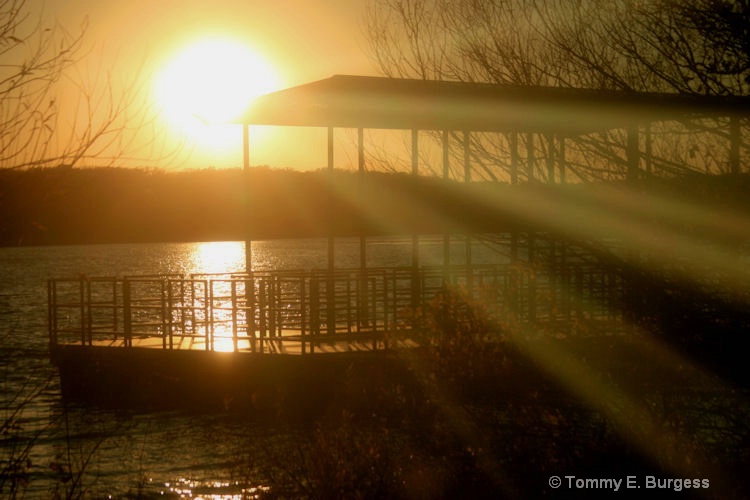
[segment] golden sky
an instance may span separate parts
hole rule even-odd
[[[365,51],[367,43],[363,34],[364,0],[163,0],[156,2],[149,0],[60,0],[44,3],[45,16],[58,22],[72,32],[76,32],[83,21],[87,20],[86,44],[89,49],[82,72],[98,75],[109,74],[114,84],[131,81],[135,76],[146,79],[150,103],[166,107],[164,94],[179,105],[180,92],[187,92],[185,99],[194,103],[198,98],[191,98],[189,85],[221,66],[222,62],[210,57],[208,61],[192,55],[186,57],[197,64],[184,63],[176,75],[161,83],[161,98],[158,88],[165,69],[179,65],[174,62],[185,56],[185,51],[207,42],[231,44],[262,61],[264,69],[253,74],[263,73],[261,89],[289,87],[339,74],[377,74]],[[284,132],[273,130],[251,130],[251,163],[304,169],[323,167],[326,161],[325,131],[307,129]],[[239,126],[224,128],[194,121],[183,131],[180,122],[160,109],[161,131],[169,130],[170,138],[179,133],[190,145],[192,152],[188,159],[179,163],[182,167],[238,166],[242,164],[241,131]],[[41,9],[42,1],[27,0],[29,10]],[[214,104],[205,104],[187,112],[196,115]],[[203,134],[199,126],[212,128]],[[231,91],[223,91],[225,101]]]

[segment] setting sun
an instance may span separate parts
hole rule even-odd
[[[248,46],[236,40],[221,38],[211,38],[199,41],[184,48],[167,64],[157,76],[155,84],[155,99],[167,122],[190,140],[196,141],[205,147],[220,149],[230,146],[235,138],[227,123],[244,111],[256,96],[278,89],[279,85],[278,78],[269,64]]]

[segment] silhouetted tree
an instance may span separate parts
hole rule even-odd
[[[443,0],[380,0],[369,3],[365,26],[373,59],[384,75],[398,77],[627,91],[668,92],[707,95],[747,95],[750,91],[750,35],[750,3],[745,0],[651,0],[588,0],[574,1],[518,0],[462,1]],[[648,131],[654,137],[661,136],[651,150],[652,170],[672,175],[690,170],[726,172],[728,166],[724,155],[727,121],[713,119],[693,122],[678,132],[655,126]],[[623,177],[625,140],[622,130],[578,137],[568,159],[572,179]],[[475,162],[481,166],[507,164],[507,141],[475,134],[472,145]],[[698,130],[720,132],[708,138],[692,138],[687,146],[679,136]],[[488,167],[484,177],[498,177]],[[546,146],[532,143],[543,154]]]
[[[143,80],[139,74],[121,85],[115,85],[109,75],[102,71],[92,76],[86,76],[85,58],[88,50],[84,43],[87,27],[85,20],[77,29],[71,31],[57,24],[49,24],[42,13],[34,14],[25,0],[0,0],[0,138],[0,168],[23,168],[39,166],[75,165],[92,159],[99,165],[109,165],[132,156],[169,156],[175,153],[164,147],[152,127],[153,115],[142,100]]]
[[[658,0],[647,2],[631,0],[587,0],[574,2],[534,0],[451,1],[447,0],[385,0],[371,3],[367,21],[367,30],[373,55],[381,71],[390,76],[553,86],[646,91],[669,91],[706,94],[747,94],[750,87],[749,47],[750,5],[747,1],[715,0]]]
[[[684,25],[688,26],[697,33],[698,39],[704,42],[705,49],[702,53],[696,68],[700,74],[709,74],[712,78],[722,81],[729,80],[734,85],[707,87],[710,93],[711,89],[718,93],[735,93],[746,95],[750,89],[750,3],[746,0],[697,0],[683,4],[677,1],[676,17]]]

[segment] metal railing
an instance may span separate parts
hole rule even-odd
[[[392,342],[418,332],[423,325],[425,311],[432,307],[447,290],[460,290],[466,299],[481,309],[487,320],[496,325],[527,324],[565,325],[568,329],[586,319],[617,319],[622,287],[620,276],[601,267],[578,265],[559,269],[552,275],[533,269],[510,264],[497,266],[456,266],[432,268],[402,268],[338,270],[331,273],[324,271],[278,271],[223,275],[99,277],[80,277],[48,280],[49,344],[112,345],[130,347],[138,345],[168,349],[186,348],[229,351],[278,352],[283,345],[302,354],[313,352],[323,342],[366,342],[373,349],[389,348]]]

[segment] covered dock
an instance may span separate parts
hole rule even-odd
[[[461,185],[480,184],[476,215],[483,221],[451,220],[439,234],[421,234],[408,224],[392,226],[393,235],[403,238],[411,248],[410,265],[397,268],[368,267],[368,241],[376,235],[362,229],[358,234],[340,233],[332,223],[314,229],[327,240],[327,265],[324,269],[259,271],[252,268],[252,241],[265,236],[246,223],[245,272],[227,275],[78,277],[49,280],[49,336],[53,360],[61,367],[64,387],[81,389],[93,383],[83,372],[117,366],[109,380],[124,385],[141,354],[154,360],[146,369],[160,371],[159,380],[186,385],[198,383],[190,365],[201,355],[215,364],[211,373],[224,373],[220,360],[229,355],[236,365],[256,367],[231,372],[226,381],[250,372],[258,378],[276,358],[303,380],[310,360],[343,359],[366,355],[392,359],[394,351],[427,345],[426,318],[447,296],[480,311],[490,328],[489,341],[501,342],[511,334],[556,337],[620,333],[628,328],[628,311],[648,285],[629,269],[628,260],[642,250],[621,225],[608,223],[622,218],[603,191],[588,198],[550,188],[583,183],[579,168],[581,149],[573,147],[586,135],[615,133],[620,142],[607,143],[607,155],[587,168],[602,168],[608,179],[626,183],[659,176],[674,176],[679,160],[657,160],[656,124],[667,121],[711,135],[712,159],[708,173],[735,175],[746,173],[750,100],[746,97],[709,97],[411,80],[341,75],[261,96],[242,118],[245,170],[250,170],[252,125],[325,128],[327,132],[327,171],[334,175],[334,129],[344,128],[357,130],[357,170],[363,180],[353,197],[363,218],[377,219],[379,207],[367,203],[365,129],[407,130],[411,135],[411,176],[421,176],[419,154],[425,137],[442,151],[441,181]],[[490,167],[478,160],[485,134],[495,134],[502,145],[496,173],[489,180],[479,175]],[[359,239],[359,267],[346,269],[336,264],[336,240],[345,236]],[[428,237],[442,240],[443,265],[426,266],[420,256],[420,241]],[[480,241],[498,252],[493,264],[473,262],[472,247]],[[191,360],[169,375],[160,368],[172,356]],[[598,215],[590,235],[578,229],[586,214]],[[471,204],[477,201],[468,190],[451,202]],[[461,263],[450,255],[457,242],[464,246]],[[531,202],[542,208],[532,215],[521,209]],[[491,183],[508,185],[505,192],[485,187]]]
[[[243,127],[245,169],[249,168],[251,159],[251,127],[255,125],[323,128],[327,130],[327,169],[334,172],[335,129],[353,129],[357,130],[357,172],[368,172],[365,138],[365,130],[401,130],[410,132],[411,175],[420,177],[420,149],[437,143],[442,152],[442,180],[468,183],[483,180],[481,173],[491,169],[487,162],[498,163],[499,173],[490,172],[490,180],[513,185],[535,183],[550,185],[582,182],[581,174],[574,167],[584,153],[573,146],[583,138],[595,134],[617,133],[616,139],[601,139],[600,161],[587,168],[604,173],[605,179],[629,181],[694,173],[697,167],[714,174],[741,174],[748,155],[750,101],[749,97],[684,95],[672,93],[646,93],[583,89],[522,86],[452,81],[439,81],[344,75],[336,76],[260,96],[238,121]],[[706,165],[683,165],[684,158],[665,158],[656,137],[692,134],[709,134],[711,144],[705,147]],[[448,253],[451,238],[463,238],[469,246],[472,221],[466,221],[467,231],[453,229],[445,234],[445,264],[452,262]],[[519,233],[537,231],[536,227],[518,228],[513,233],[503,226],[497,230],[508,234],[512,253],[517,254]],[[499,154],[489,155],[483,142],[490,133],[501,143]],[[329,271],[335,270],[335,230],[329,229]],[[368,234],[361,234],[361,267],[365,268]],[[413,267],[419,267],[418,234],[413,234]],[[688,143],[685,148],[692,159],[700,152],[697,143]],[[663,123],[679,123],[679,131],[658,129]],[[253,228],[248,227],[247,252],[252,251]],[[466,252],[466,265],[471,265],[470,252]]]

